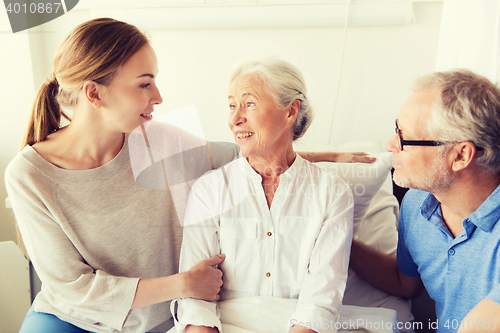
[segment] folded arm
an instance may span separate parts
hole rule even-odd
[[[492,300],[485,298],[474,307],[466,316],[463,320],[457,332],[460,333],[475,333],[479,332],[490,333],[500,333],[500,304]]]
[[[50,305],[57,309],[63,309],[68,313],[77,313],[79,316],[118,330],[122,328],[132,304],[139,279],[111,275],[99,269],[95,269],[87,263],[58,222],[58,211],[51,196],[53,189],[49,186],[42,186],[45,180],[40,176],[40,188],[35,188],[29,184],[15,184],[11,178],[6,181],[8,191],[23,240],[32,262],[43,284],[45,293],[49,294],[52,299]]]

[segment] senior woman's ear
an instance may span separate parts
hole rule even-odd
[[[293,126],[294,126],[296,120],[300,110],[300,100],[296,99],[297,100],[294,100],[288,108],[287,111],[287,120],[286,127]]]

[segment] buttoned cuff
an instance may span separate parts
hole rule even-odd
[[[332,333],[335,329],[335,323],[338,318],[333,314],[329,311],[322,308],[315,306],[313,306],[308,309],[303,309],[292,314],[289,320],[287,332],[290,331],[293,326],[302,326],[302,327],[314,330],[319,333]]]
[[[185,332],[186,326],[190,325],[212,327],[218,328],[219,332],[222,332],[221,323],[217,311],[215,302],[208,302],[191,298],[187,298],[178,301],[178,320],[175,324],[178,332]]]
[[[497,303],[500,303],[500,284],[497,284],[490,292],[487,296],[487,298]]]

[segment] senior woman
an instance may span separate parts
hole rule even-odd
[[[283,327],[289,331],[331,332],[339,314],[346,281],[352,232],[353,199],[348,186],[336,176],[328,173],[300,157],[294,150],[292,143],[303,135],[311,123],[312,113],[302,76],[294,66],[277,58],[247,62],[239,66],[231,77],[229,85],[229,111],[228,124],[240,149],[240,158],[201,178],[194,184],[188,201],[181,256],[180,271],[186,271],[199,261],[221,253],[227,256],[220,266],[225,278],[220,294],[220,301],[255,296],[268,296],[287,299],[297,299],[296,306]],[[216,304],[194,299],[182,299],[179,303],[177,330],[189,332],[222,332],[221,322],[217,314]],[[331,325],[317,325],[313,331],[297,323],[327,323]]]

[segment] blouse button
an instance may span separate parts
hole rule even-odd
[[[270,277],[271,275],[272,274],[268,272],[267,274],[266,272],[266,277]]]
[[[270,236],[272,235],[272,232],[268,232],[267,235]]]

